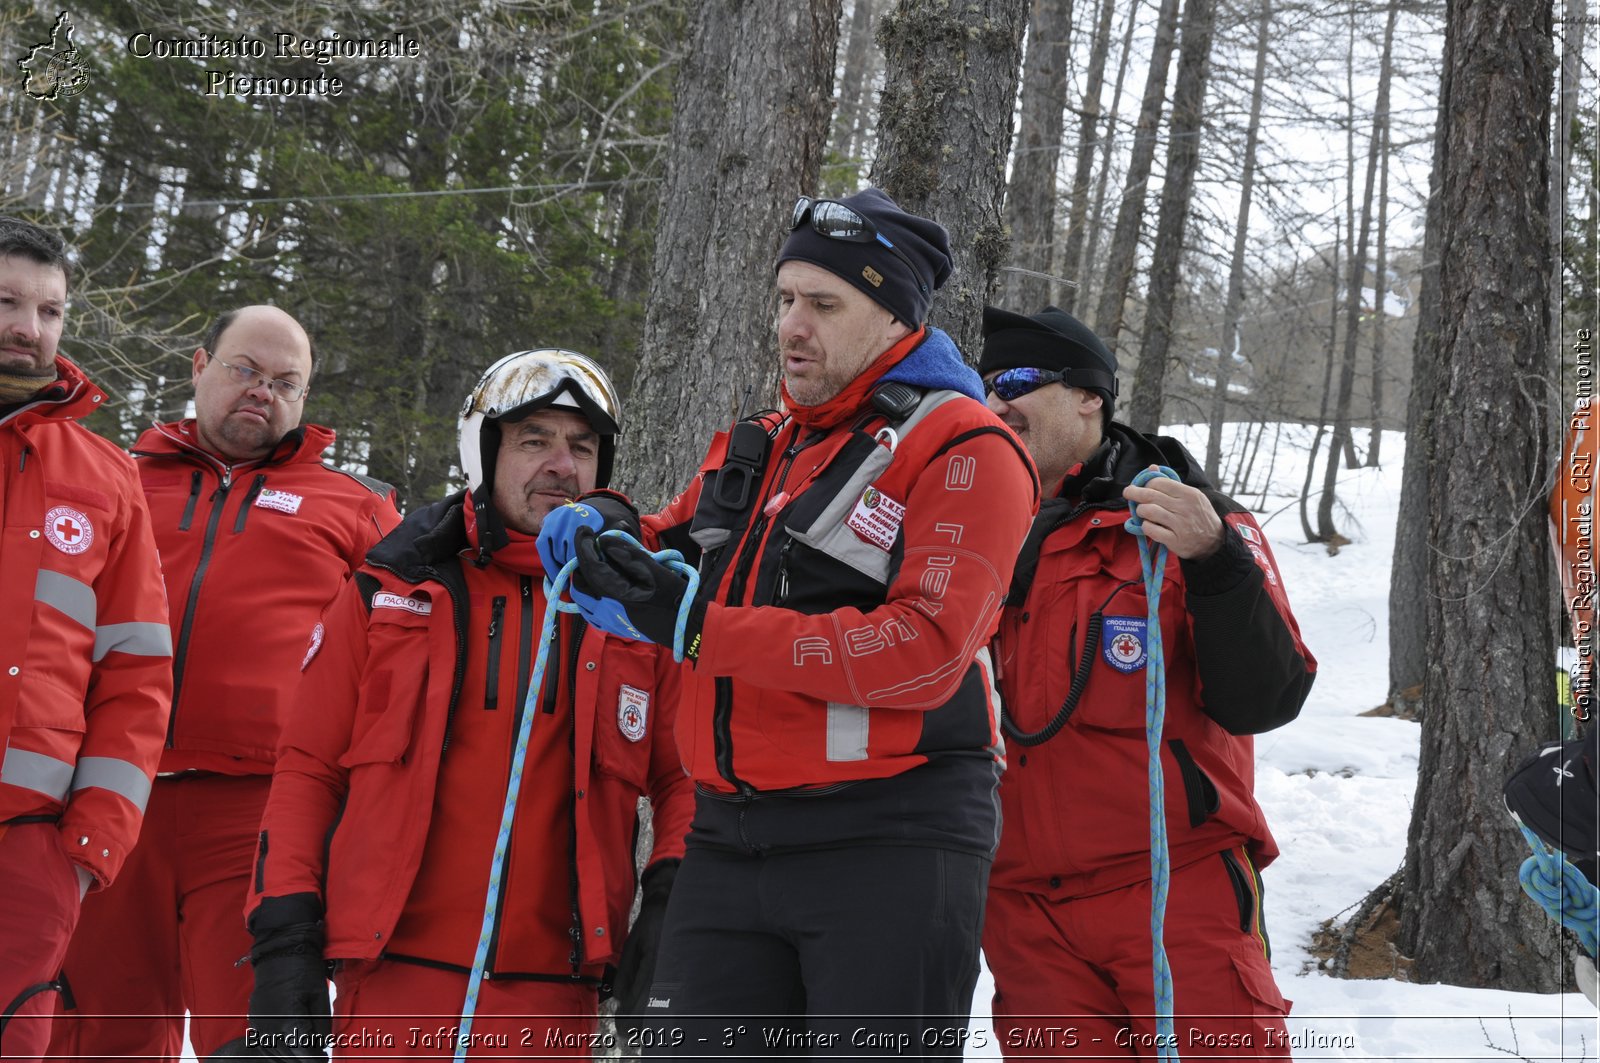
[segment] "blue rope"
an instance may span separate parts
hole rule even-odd
[[[1595,958],[1600,940],[1600,891],[1559,852],[1548,847],[1519,820],[1518,826],[1534,853],[1521,864],[1519,879],[1523,889],[1541,907],[1550,918],[1576,933],[1588,955]]]
[[[552,637],[560,612],[579,613],[579,606],[561,598],[578,563],[575,559],[568,562],[553,579],[546,579],[547,607],[541,628],[539,645],[513,753],[512,763],[491,865],[485,909],[462,1010],[454,1061],[463,1063],[471,1043],[471,1031],[499,906],[502,880],[533,721],[537,713]],[[675,659],[682,662],[685,626],[698,588],[698,573],[684,562],[680,552],[667,549],[651,556],[685,576],[689,585],[679,609],[673,647]],[[621,536],[638,545],[637,541],[620,530],[605,532],[604,536]]]
[[[1170,864],[1164,800],[1164,776],[1160,753],[1166,703],[1166,675],[1159,609],[1163,575],[1168,557],[1168,547],[1158,544],[1153,547],[1145,535],[1136,505],[1129,501],[1130,517],[1123,526],[1138,538],[1142,574],[1147,597],[1146,726],[1149,769],[1148,784],[1152,894],[1151,911],[1152,956],[1157,1034],[1157,1059],[1178,1061],[1174,1014],[1174,992],[1172,974],[1164,944],[1164,924],[1170,881]],[[1161,475],[1176,480],[1180,479],[1173,469],[1163,466],[1158,470],[1143,469],[1133,480],[1133,486],[1142,486]]]

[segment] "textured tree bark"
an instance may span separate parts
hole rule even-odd
[[[1010,230],[1009,265],[1019,270],[1007,274],[1003,287],[1006,306],[1028,314],[1052,302],[1050,274],[1055,237],[1056,174],[1062,146],[1063,120],[1067,91],[1066,65],[1073,12],[1073,0],[1033,0],[1022,81],[1020,124],[1010,185],[1006,192],[1005,217]]]
[[[1346,288],[1344,341],[1330,446],[1317,513],[1318,537],[1324,541],[1331,541],[1337,533],[1332,519],[1341,454],[1351,445],[1351,408],[1356,367],[1363,284],[1371,230],[1372,210],[1382,139],[1383,124],[1386,120],[1389,104],[1392,45],[1398,8],[1391,3],[1387,13],[1379,81],[1372,124],[1355,249],[1350,259]],[[1375,276],[1375,288],[1379,302],[1377,313],[1382,316],[1382,296],[1385,286],[1382,276]]]
[[[1264,86],[1272,18],[1272,0],[1261,0],[1257,28],[1257,51],[1252,83],[1251,102],[1241,180],[1240,204],[1235,227],[1224,313],[1224,322],[1211,404],[1205,463],[1206,473],[1213,483],[1220,483],[1221,441],[1234,354],[1240,346],[1239,324],[1243,305],[1245,253],[1252,203]]]
[[[1376,128],[1379,136],[1378,155],[1380,166],[1377,196],[1378,203],[1376,227],[1375,272],[1379,285],[1378,312],[1375,316],[1372,339],[1371,412],[1370,442],[1365,463],[1368,467],[1379,467],[1384,423],[1385,377],[1387,363],[1386,340],[1388,317],[1386,310],[1390,288],[1388,278],[1387,234],[1392,117],[1387,102],[1379,111],[1379,123]],[[1385,49],[1385,68],[1382,76],[1391,76],[1392,46]],[[1392,43],[1392,21],[1389,35]]]
[[[1117,6],[1114,0],[1101,0],[1087,71],[1087,80],[1082,106],[1079,112],[1079,132],[1068,219],[1063,249],[1057,261],[1057,268],[1061,276],[1074,283],[1066,285],[1058,298],[1058,305],[1071,313],[1087,282],[1080,274],[1095,152],[1098,140],[1105,66],[1109,52],[1113,14]]]
[[[1130,161],[1111,242],[1104,281],[1094,320],[1095,331],[1115,350],[1122,325],[1127,292],[1132,280],[1139,236],[1145,210],[1146,189],[1155,151],[1156,134],[1165,98],[1165,86],[1177,29],[1178,0],[1161,0],[1148,72],[1139,115],[1134,130]]]
[[[693,18],[691,44],[679,74],[667,175],[662,195],[651,294],[616,480],[648,511],[664,503],[696,469],[711,433],[746,412],[775,404],[778,364],[773,326],[772,262],[786,234],[795,196],[815,190],[829,123],[840,0],[772,5],[741,0],[702,0]]]
[[[1215,16],[1214,0],[1186,0],[1184,11],[1178,70],[1169,129],[1168,151],[1148,290],[1143,343],[1137,367],[1127,422],[1139,431],[1154,432],[1160,427],[1167,367],[1172,345],[1172,332],[1178,277],[1199,157],[1199,143]]]
[[[929,323],[946,330],[970,360],[976,358],[981,342],[981,310],[995,295],[998,268],[1006,252],[1002,205],[1028,0],[977,0],[957,5],[945,0],[900,0],[880,22],[879,37],[886,56],[885,83],[880,102],[878,154],[871,171],[871,183],[886,190],[903,208],[936,219],[949,230],[954,264],[951,277],[934,301]]]
[[[1403,529],[1430,542],[1424,619],[1431,653],[1425,670],[1421,757],[1404,876],[1400,947],[1414,957],[1417,979],[1525,991],[1551,992],[1566,982],[1557,929],[1519,890],[1515,873],[1527,847],[1504,815],[1500,786],[1510,764],[1559,727],[1549,695],[1552,631],[1547,611],[1549,576],[1543,496],[1554,454],[1548,423],[1549,240],[1547,211],[1552,60],[1550,0],[1450,0],[1443,58],[1450,91],[1443,114],[1440,195],[1438,376],[1431,392],[1432,429],[1426,524]]]

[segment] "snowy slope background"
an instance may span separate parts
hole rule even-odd
[[[1416,782],[1420,730],[1416,723],[1358,715],[1385,701],[1387,688],[1388,591],[1400,492],[1405,437],[1389,432],[1382,442],[1383,467],[1342,472],[1337,525],[1353,542],[1331,557],[1321,545],[1303,544],[1295,505],[1314,429],[1284,424],[1263,506],[1260,497],[1275,427],[1268,426],[1250,492],[1238,499],[1255,507],[1270,541],[1305,640],[1319,660],[1319,676],[1298,721],[1257,739],[1257,790],[1283,854],[1264,873],[1267,917],[1279,987],[1295,1003],[1289,1026],[1297,1060],[1595,1060],[1600,1031],[1594,1007],[1579,994],[1542,995],[1379,980],[1339,980],[1319,974],[1310,951],[1312,935],[1324,919],[1344,916],[1401,864]],[[988,1021],[992,983],[985,969],[975,996],[967,1059],[997,1059],[1000,1054]],[[1205,442],[1204,426],[1171,426],[1165,429],[1202,456]],[[1355,445],[1364,454],[1368,439],[1359,429]],[[1231,439],[1223,453],[1237,454]]]

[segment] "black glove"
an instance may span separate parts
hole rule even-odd
[[[640,911],[627,937],[614,981],[613,995],[617,1003],[615,1022],[620,1032],[635,1034],[644,1024],[644,1006],[654,979],[660,939],[670,892],[680,862],[675,859],[660,861],[646,870],[642,880],[642,895]],[[635,1043],[636,1038],[624,1042]]]
[[[679,610],[688,585],[686,579],[636,546],[618,538],[600,538],[586,528],[579,529],[574,542],[579,567],[572,583],[573,598],[587,622],[613,635],[646,640],[662,646],[673,647]],[[691,609],[684,631],[684,657],[697,658],[706,605],[697,602]]]
[[[321,901],[311,893],[264,898],[247,921],[255,942],[249,954],[254,972],[254,986],[248,1003],[253,1046],[262,1057],[284,1060],[322,1059],[331,1033],[330,1000],[328,985],[329,966],[323,954],[325,936]]]

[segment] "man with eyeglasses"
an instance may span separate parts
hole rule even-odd
[[[252,945],[240,912],[283,724],[322,611],[373,545],[399,522],[392,487],[323,463],[333,430],[301,421],[315,360],[311,340],[295,318],[275,306],[249,306],[220,315],[192,356],[194,416],[143,432],[134,451],[154,523],[171,603],[173,708],[143,834],[116,886],[89,899],[64,969],[76,1007],[58,1015],[51,1052],[92,1057],[182,1058],[185,1009],[192,1013],[190,1040],[201,1057],[244,1032],[251,972],[236,963]]]
[[[171,692],[171,653],[166,598],[148,510],[128,455],[78,423],[98,409],[106,396],[58,349],[68,309],[69,259],[61,237],[20,218],[0,216],[0,602],[0,915],[0,1041],[6,1058],[37,1059],[47,1044],[61,966],[86,890],[100,890],[117,879],[138,836],[167,718]]]
[[[993,1012],[998,1042],[1007,1055],[1151,1056],[1158,1047],[1150,924],[1152,887],[1145,670],[1152,642],[1138,542],[1124,527],[1132,501],[1149,539],[1170,549],[1159,603],[1167,696],[1161,753],[1171,874],[1163,937],[1175,988],[1176,1048],[1181,1056],[1289,1056],[1284,1019],[1289,1006],[1273,982],[1258,873],[1278,852],[1253,793],[1253,736],[1296,718],[1317,666],[1301,640],[1266,539],[1250,511],[1213,488],[1190,454],[1173,438],[1143,434],[1110,419],[1117,388],[1115,356],[1088,327],[1054,306],[1031,316],[987,307],[981,365],[989,406],[1025,443],[1037,464],[1046,495],[1012,576],[996,643],[1009,756],[1000,791],[1004,828],[989,892],[983,947],[996,984]],[[1132,486],[1141,470],[1166,465],[1180,476]]]
[[[697,786],[695,817],[667,912],[659,963],[644,1014],[658,1036],[651,1052],[681,1056],[798,1054],[960,1057],[977,973],[983,897],[999,828],[995,792],[1001,759],[988,651],[1011,565],[1037,503],[1037,483],[1024,448],[982,404],[980,382],[945,333],[924,324],[930,302],[951,269],[946,231],[871,188],[839,201],[800,199],[775,267],[782,410],[749,417],[718,436],[692,485],[644,524],[651,538],[699,562],[700,588],[688,611],[677,748]],[[575,594],[590,624],[670,645],[686,593],[685,579],[639,550],[557,511],[540,539],[556,563],[579,558]]]

